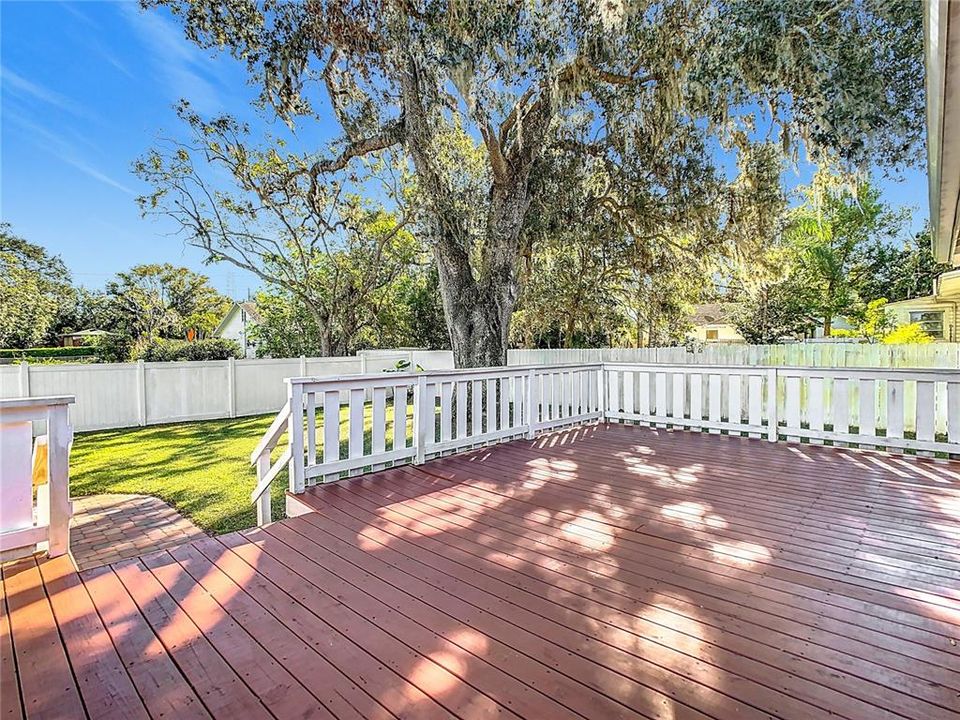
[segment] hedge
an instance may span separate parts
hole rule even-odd
[[[88,346],[82,346],[78,347],[44,347],[20,349],[0,349],[0,358],[16,358],[20,359],[41,358],[82,357],[96,355],[96,349]]]

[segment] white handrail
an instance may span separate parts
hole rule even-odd
[[[960,370],[912,370],[592,362],[432,371],[289,378],[287,403],[250,457],[258,466],[258,485],[253,495],[260,519],[269,521],[269,485],[285,462],[290,469],[290,493],[300,493],[310,485],[406,462],[421,463],[434,456],[464,451],[481,445],[523,437],[564,426],[598,422],[624,422],[797,442],[824,443],[960,455]],[[277,464],[269,465],[269,453],[286,427],[289,447]]]

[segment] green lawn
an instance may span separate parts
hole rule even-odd
[[[153,495],[167,502],[206,531],[219,534],[256,525],[256,513],[249,496],[256,484],[255,470],[249,463],[249,456],[275,416],[271,415],[236,419],[205,421],[77,434],[71,454],[71,495],[77,496],[105,493],[133,493]],[[284,493],[287,486],[287,473],[284,469],[272,485],[273,519],[284,517]],[[347,419],[348,407],[342,406],[340,422],[341,458],[346,456],[348,424]],[[387,450],[391,448],[393,410],[388,401],[386,434]],[[365,415],[365,445],[369,450],[371,413],[368,403]],[[322,458],[322,414],[318,413],[318,451]],[[274,452],[274,460],[280,455],[287,442],[284,434]],[[411,433],[412,414],[408,419],[408,438]]]

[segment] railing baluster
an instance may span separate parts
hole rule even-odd
[[[407,385],[399,385],[393,387],[393,451],[407,447],[407,415],[408,389]]]
[[[922,442],[932,442],[935,437],[935,383],[927,381],[917,381],[916,386],[916,440]],[[927,451],[918,451],[918,455],[929,456],[933,454]]]
[[[499,410],[500,416],[500,428],[504,430],[510,428],[510,408],[509,406],[511,394],[509,377],[500,377],[500,406]]]
[[[690,417],[691,421],[697,423],[691,427],[697,428],[703,419],[703,377],[699,372],[695,372],[690,375]]]
[[[494,432],[497,430],[497,420],[496,409],[497,395],[496,380],[491,378],[486,380],[486,420],[485,429],[487,433]]]
[[[947,441],[952,444],[960,448],[960,382],[947,382]],[[952,455],[960,455],[960,450],[956,453],[952,453]]]
[[[876,436],[876,396],[875,381],[872,379],[860,379],[858,386],[859,391],[858,416],[858,435],[872,438]]]
[[[307,465],[315,465],[317,461],[316,428],[316,396],[315,392],[307,390],[306,395],[306,421],[307,429],[306,433],[307,439]]]
[[[375,456],[384,453],[386,448],[385,438],[386,434],[386,387],[375,387],[372,392],[371,437],[371,454]],[[371,466],[373,470],[382,469],[386,466],[382,463],[376,463]]]
[[[794,376],[788,376],[785,381],[785,389],[786,395],[784,416],[787,430],[786,434],[788,442],[799,442],[801,438],[788,432],[793,429],[800,429],[801,425],[801,378]]]
[[[340,390],[329,390],[323,393],[323,425],[324,439],[323,456],[324,464],[334,463],[340,459],[340,407],[341,399]],[[338,479],[338,473],[325,475],[323,479],[326,483]]]
[[[722,377],[717,374],[710,374],[709,379],[708,415],[710,423],[721,423],[721,405]],[[719,428],[710,428],[709,432],[713,434],[720,434]]]
[[[763,402],[762,391],[763,377],[752,373],[748,378],[748,417],[747,421],[750,426],[759,427],[762,425],[762,412]],[[751,432],[750,436],[756,438],[760,437],[759,432]]]
[[[511,427],[516,428],[522,427],[524,422],[523,417],[524,377],[520,375],[513,376],[513,422]]]
[[[483,421],[483,383],[479,380],[472,381],[471,396],[472,414],[471,431],[471,435],[475,436],[483,434],[483,429],[482,425]]]
[[[467,388],[467,381],[458,381],[456,389],[456,417],[457,439],[462,439],[466,437],[467,433],[467,423],[469,411],[468,409]]]
[[[849,380],[845,377],[834,377],[832,385],[832,414],[831,418],[833,427],[833,432],[841,434],[849,434]],[[847,447],[848,443],[839,440],[835,445]]]
[[[440,386],[440,439],[441,443],[451,440],[452,430],[452,408],[453,386],[452,382],[443,382]]]
[[[742,376],[736,372],[728,376],[728,410],[727,412],[728,422],[732,424],[742,424]],[[739,431],[730,430],[731,434],[741,435]]]
[[[365,391],[361,389],[351,389],[349,396],[349,424],[348,455],[349,459],[356,459],[364,456],[364,409]],[[352,476],[360,473],[362,468],[355,468],[350,470],[348,474]]]
[[[808,381],[808,420],[810,431],[822,431],[824,428],[824,379],[821,377],[810,377]],[[819,438],[810,438],[811,444],[823,444],[823,440]]]

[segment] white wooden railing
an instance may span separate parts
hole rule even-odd
[[[261,525],[270,520],[269,486],[285,465],[288,469],[290,493],[302,493],[307,486],[403,463],[422,463],[429,458],[570,425],[601,421],[624,422],[789,441],[849,445],[931,454],[960,455],[960,370],[897,370],[608,363],[571,364],[358,375],[329,378],[300,377],[288,379],[288,401],[250,457],[258,472],[258,484],[252,495]],[[271,454],[286,431],[287,449],[272,463]]]
[[[69,548],[69,523],[72,511],[69,495],[69,451],[73,436],[68,416],[68,407],[75,399],[71,396],[0,399],[0,559],[7,560],[31,554],[45,548],[51,558],[66,553]],[[35,445],[33,430],[35,423],[45,423],[46,434],[38,437]],[[45,460],[34,455],[45,450]],[[40,476],[34,484],[35,469]]]

